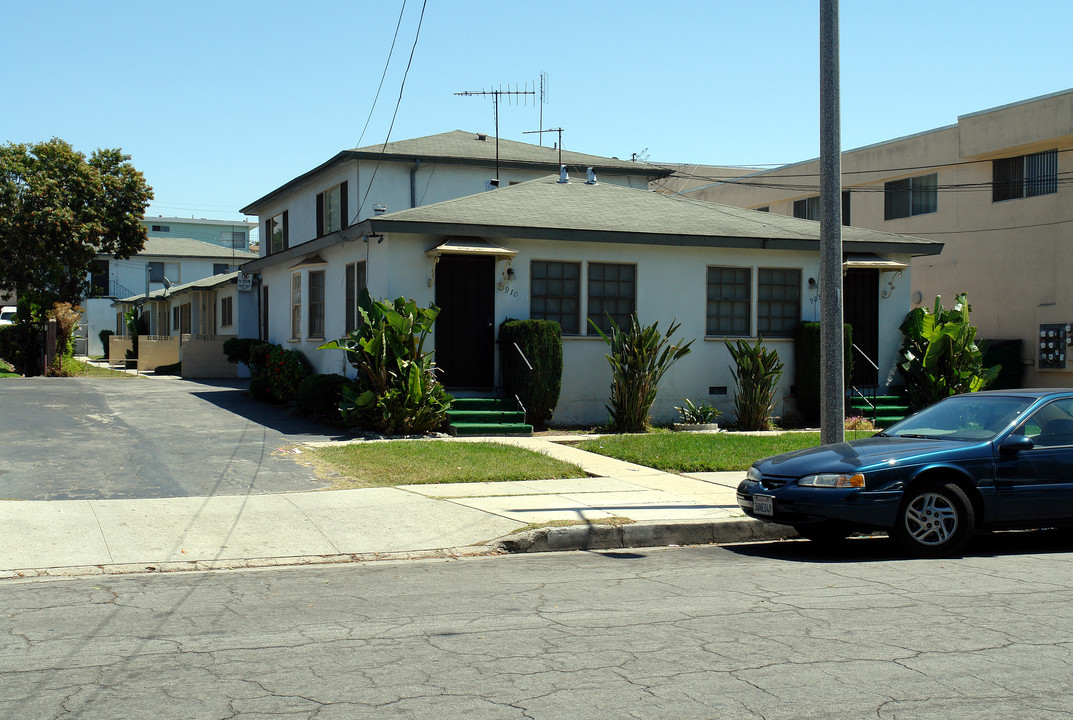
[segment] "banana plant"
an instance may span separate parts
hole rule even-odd
[[[392,301],[373,301],[367,290],[362,290],[357,302],[362,323],[345,337],[322,345],[319,349],[337,349],[346,351],[348,360],[357,371],[357,378],[353,385],[342,388],[341,410],[346,422],[387,434],[407,434],[427,432],[443,424],[451,399],[435,376],[436,369],[431,352],[425,352],[423,346],[440,311],[435,305],[420,309],[414,300],[400,297]]]
[[[903,337],[898,368],[906,381],[910,404],[915,408],[921,408],[954,394],[983,390],[998,376],[1001,366],[983,367],[983,353],[976,340],[977,329],[970,322],[970,308],[966,293],[958,293],[953,308],[945,309],[938,295],[932,310],[922,307],[913,309],[906,317],[900,327]]]

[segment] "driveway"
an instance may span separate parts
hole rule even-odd
[[[0,379],[0,499],[48,500],[67,499],[154,498],[285,492],[324,488],[309,468],[278,452],[279,447],[301,442],[339,438],[340,432],[293,417],[283,409],[252,401],[244,395],[245,381],[191,381],[172,378],[111,379],[71,378]]]

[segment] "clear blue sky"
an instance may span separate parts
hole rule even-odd
[[[2,7],[0,142],[33,142],[58,136],[87,153],[98,147],[122,147],[156,190],[150,214],[242,219],[238,209],[345,148],[382,143],[386,138],[422,10],[421,0],[407,0],[395,50],[368,131],[361,137],[383,71],[403,1],[166,0],[108,1],[4,0]],[[818,0],[597,1],[429,0],[391,139],[396,140],[460,129],[492,133],[494,125],[491,99],[453,96],[456,91],[533,86],[543,71],[549,79],[543,126],[564,128],[564,148],[623,158],[644,152],[651,161],[752,165],[794,162],[818,156]],[[902,0],[844,0],[841,4],[842,146],[848,149],[953,123],[956,116],[1073,87],[1073,4],[1067,0]],[[540,110],[532,103],[500,107],[500,135],[509,139],[535,142]]]

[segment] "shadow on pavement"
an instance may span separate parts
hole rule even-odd
[[[913,559],[906,555],[895,542],[884,536],[852,538],[835,546],[826,546],[804,540],[787,542],[783,541],[725,546],[727,550],[743,555],[796,562],[823,563],[827,564],[901,561]],[[1036,530],[984,532],[974,536],[960,557],[967,558],[1073,552],[1073,528]],[[951,558],[938,558],[936,562],[946,562]]]
[[[295,436],[300,440],[341,440],[354,439],[355,435],[343,429],[328,427],[290,414],[286,408],[253,400],[246,395],[246,385],[244,381],[222,380],[200,380],[192,382],[212,388],[202,391],[191,389],[191,395],[239,416],[288,436]]]

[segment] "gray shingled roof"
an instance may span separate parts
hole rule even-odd
[[[137,255],[142,256],[226,259],[233,259],[243,262],[256,258],[257,254],[230,248],[199,240],[187,238],[178,238],[148,237],[143,248]]]
[[[630,188],[608,183],[589,185],[577,178],[560,185],[554,176],[488,192],[370,218],[374,231],[433,232],[441,234],[463,234],[487,237],[537,237],[561,239],[741,247],[775,247],[804,249],[819,241],[820,226],[818,222]],[[882,250],[923,255],[939,253],[942,242],[860,228],[843,226],[843,243],[850,249]]]
[[[161,299],[165,297],[171,297],[181,292],[190,290],[210,288],[235,282],[239,273],[235,271],[230,273],[218,274],[179,285],[174,285],[170,288],[162,288],[150,292],[147,297],[144,293],[117,300],[116,302],[129,303],[145,299]]]
[[[450,132],[352,149],[343,151],[319,166],[295,178],[244,207],[241,212],[248,215],[255,214],[255,209],[268,200],[297,186],[333,165],[353,159],[375,160],[383,156],[390,160],[412,162],[416,160],[461,164],[494,166],[496,159],[496,143],[494,135],[487,135],[485,140],[480,140],[478,133],[459,130]],[[599,172],[634,175],[645,178],[660,178],[673,174],[673,169],[643,163],[562,150],[562,163],[577,172],[582,172],[591,165]],[[504,166],[525,166],[557,171],[560,164],[558,150],[551,147],[499,138],[499,163]]]
[[[478,133],[456,130],[450,132],[393,142],[356,148],[348,152],[365,157],[377,157],[383,154],[394,157],[457,160],[484,160],[494,162],[496,157],[496,137],[488,134],[483,141]],[[598,170],[619,170],[633,174],[662,176],[671,174],[672,169],[641,163],[565,150],[562,150],[562,164],[583,170],[590,165]],[[559,168],[559,151],[548,145],[540,145],[499,138],[499,158],[501,163],[513,163],[536,164]],[[554,138],[556,134],[548,133]]]
[[[352,239],[366,233],[406,233],[439,236],[467,236],[502,240],[530,238],[570,242],[597,242],[758,249],[819,251],[820,226],[818,222],[602,183],[591,186],[576,178],[563,185],[553,176],[495,190],[370,218],[342,232],[309,241],[242,266],[248,273],[315,252],[343,241],[343,234]],[[844,252],[931,255],[941,253],[943,242],[853,227],[842,227]]]

